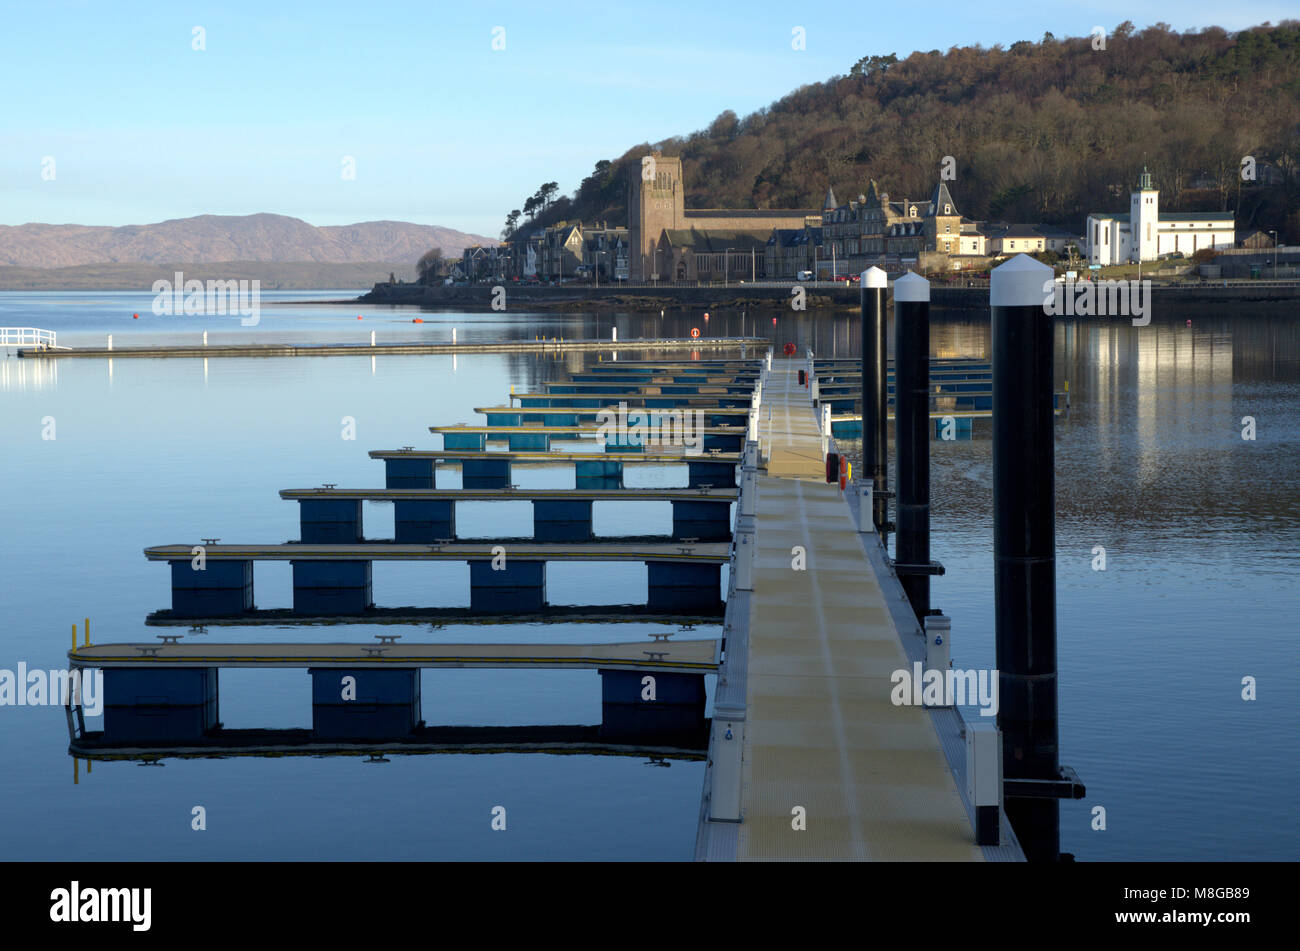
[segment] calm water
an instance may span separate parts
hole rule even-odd
[[[1286,802],[1300,779],[1300,648],[1296,641],[1300,552],[1300,338],[1294,321],[1221,315],[1141,328],[1115,323],[1060,324],[1057,385],[1068,379],[1074,407],[1058,424],[1057,531],[1062,757],[1087,782],[1088,799],[1062,807],[1063,846],[1083,859],[1300,859],[1300,835]],[[155,638],[143,616],[170,603],[167,569],[143,560],[144,546],[218,536],[231,541],[282,541],[297,537],[297,511],[277,490],[333,482],[346,486],[382,486],[382,465],[365,454],[371,448],[438,446],[427,425],[481,420],[472,410],[582,366],[589,357],[478,356],[430,357],[72,361],[44,364],[0,357],[0,488],[6,509],[0,539],[0,668],[63,666],[71,624],[89,615],[95,642]],[[354,757],[166,761],[163,767],[101,762],[75,786],[61,709],[0,706],[0,751],[8,780],[0,786],[0,855],[6,858],[689,859],[704,767],[692,761],[657,769],[636,758],[534,754],[399,756],[379,765]],[[350,296],[349,292],[264,294],[261,325],[243,329],[236,318],[154,318],[149,294],[0,294],[0,325],[56,329],[61,344],[192,342],[206,328],[211,341],[387,340],[516,338],[663,335],[755,333],[848,356],[859,348],[855,319],[723,313],[697,318],[426,314],[413,326],[414,311],[274,303]],[[979,424],[972,441],[933,444],[934,554],[948,569],[933,585],[933,603],[953,617],[955,666],[993,666],[990,441]],[[432,724],[494,725],[599,723],[599,683],[594,671],[425,671],[422,716]],[[310,678],[292,671],[223,671],[220,718],[229,727],[309,727]],[[379,564],[373,588],[377,604],[465,604],[466,566]],[[407,635],[458,641],[637,640],[654,628],[646,625],[521,625],[408,630]],[[552,567],[548,594],[555,603],[604,602],[615,587],[631,602],[645,597],[642,567]],[[596,506],[597,533],[666,532],[671,514],[666,504]],[[468,506],[459,519],[464,535],[516,535],[528,503]],[[935,320],[937,356],[987,355],[987,323]],[[258,607],[290,605],[288,564],[257,566]],[[309,629],[213,628],[210,640],[320,640]],[[683,484],[684,471],[629,469],[631,484]],[[367,535],[389,533],[392,508],[366,503]],[[571,485],[571,474],[522,469],[521,485]],[[192,806],[207,808],[208,833],[189,831]],[[508,807],[508,832],[490,831],[492,806]],[[1258,701],[1240,700],[1242,676],[1258,678]],[[1106,807],[1107,831],[1090,830],[1092,806]],[[1091,571],[1094,545],[1107,548],[1107,571]],[[1258,439],[1241,440],[1241,418],[1256,417]],[[356,440],[341,438],[343,416],[355,418]],[[53,416],[57,439],[42,440],[43,418]],[[376,627],[339,634],[340,639],[370,638]]]

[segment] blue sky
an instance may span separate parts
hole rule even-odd
[[[717,3],[657,0],[653,3],[246,3],[10,3],[0,19],[0,224],[38,222],[125,225],[203,214],[281,213],[322,225],[381,219],[405,220],[495,235],[506,213],[548,180],[569,194],[599,159],[617,156],[634,144],[698,130],[727,108],[743,116],[798,87],[846,72],[863,55],[1038,39],[1045,33],[1080,35],[1130,19],[1140,28],[1163,19],[1179,30],[1218,24],[1230,30],[1296,15],[1294,3],[1104,2],[1075,6],[1008,0],[999,4]],[[805,29],[806,50],[791,49],[793,28]],[[504,27],[504,50],[493,50],[493,27]],[[204,50],[193,49],[195,26],[204,28]],[[342,176],[346,156],[355,160],[355,179]]]

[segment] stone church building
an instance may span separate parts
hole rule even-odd
[[[661,280],[721,280],[729,276],[741,281],[764,277],[757,269],[765,269],[764,250],[774,229],[802,229],[821,225],[820,209],[685,209],[681,159],[654,154],[643,157],[642,174],[632,180],[629,196],[630,279],[634,281]]]

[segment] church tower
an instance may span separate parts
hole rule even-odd
[[[1159,245],[1158,234],[1159,226],[1158,191],[1153,186],[1150,174],[1145,165],[1139,180],[1138,189],[1131,194],[1130,217],[1130,237],[1129,260],[1134,262],[1155,260],[1159,255]]]
[[[634,177],[630,185],[629,208],[630,279],[636,281],[650,280],[656,273],[655,252],[662,230],[682,228],[685,216],[681,161],[680,157],[667,157],[657,154],[644,155],[639,169],[634,169]],[[661,260],[658,264],[660,279],[667,279],[669,262]]]

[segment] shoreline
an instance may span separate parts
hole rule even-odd
[[[724,287],[690,286],[624,289],[619,287],[506,285],[506,299],[513,310],[521,301],[527,309],[553,311],[558,313],[607,311],[650,313],[662,310],[753,309],[789,310],[793,285],[765,285]],[[1247,282],[1235,284],[1151,285],[1151,298],[1155,315],[1187,308],[1215,307],[1233,303],[1245,303],[1269,309],[1292,306],[1300,299],[1300,282]],[[318,304],[379,305],[417,307],[423,310],[451,309],[468,312],[501,313],[503,308],[493,308],[493,285],[437,286],[378,284],[356,300],[302,302]],[[931,307],[938,310],[988,312],[988,286],[958,287],[938,283],[931,286]],[[858,310],[861,290],[855,284],[844,287],[809,286],[804,297],[804,311]]]

